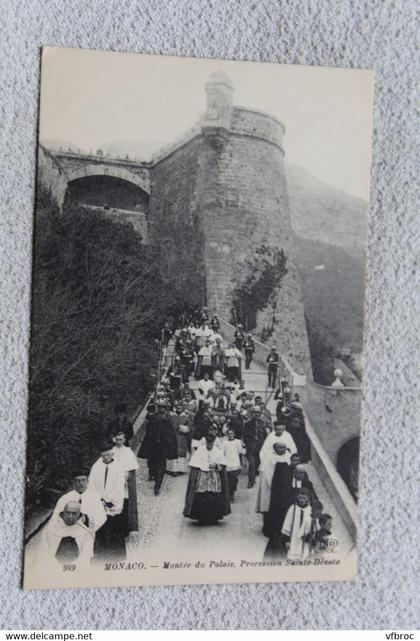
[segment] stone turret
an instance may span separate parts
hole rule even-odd
[[[229,77],[223,72],[217,71],[212,73],[208,81],[205,86],[207,97],[207,108],[203,124],[203,129],[214,127],[221,127],[226,129],[230,129],[232,112],[233,96],[234,89]]]
[[[293,236],[283,161],[284,153],[283,138],[286,127],[271,114],[233,105],[234,88],[229,78],[223,72],[214,72],[206,84],[207,110],[192,136],[159,160],[152,169],[151,223],[153,235],[162,248],[164,276],[189,297],[190,304],[206,304],[213,311],[229,322],[237,284],[243,281],[250,263],[256,259],[256,250],[263,247],[274,253],[281,249],[286,256],[287,273],[265,306],[258,312],[255,334],[261,336],[269,326],[269,341],[277,343],[280,353],[290,360],[296,372],[311,376],[311,365],[299,278],[292,257]]]

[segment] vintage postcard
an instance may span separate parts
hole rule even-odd
[[[25,589],[219,583],[352,580],[355,576],[366,247],[372,124],[373,74],[369,71],[143,55],[45,47],[42,59],[34,253],[24,567]]]

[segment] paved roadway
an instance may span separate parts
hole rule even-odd
[[[267,540],[262,533],[262,515],[255,512],[255,502],[256,486],[248,491],[246,469],[241,474],[231,513],[216,525],[202,527],[182,515],[188,478],[187,475],[176,477],[165,476],[160,495],[155,497],[153,491],[153,482],[148,482],[148,472],[145,460],[139,460],[140,470],[138,477],[139,523],[139,535],[129,545],[129,557],[147,559],[165,560],[165,554],[178,560],[194,559],[199,555],[200,559],[239,558],[262,560]],[[348,532],[332,503],[313,465],[309,463],[305,467],[326,512],[333,516],[333,537],[338,539],[340,552],[346,552],[354,545]],[[252,366],[250,370],[244,372],[245,388],[265,395],[266,373],[256,366]],[[275,401],[271,396],[267,407],[275,414]]]
[[[235,559],[262,560],[267,540],[262,533],[262,515],[255,512],[255,497],[257,485],[248,490],[246,470],[242,470],[231,513],[216,525],[202,527],[182,515],[188,479],[187,475],[176,477],[165,476],[159,497],[154,496],[154,483],[148,481],[148,472],[146,461],[139,459],[140,469],[137,479],[138,487],[139,533],[131,536],[128,545],[128,558],[155,560],[161,562],[165,560],[165,555],[169,554],[169,559],[184,560],[190,559],[210,560],[228,558]],[[345,552],[351,548],[353,543],[347,530],[332,503],[313,465],[310,463],[305,467],[325,510],[333,517],[333,537],[338,539],[340,552]],[[253,365],[250,370],[244,372],[246,388],[265,395],[266,374]],[[28,558],[32,557],[40,537],[39,532],[26,547]],[[269,410],[275,415],[275,400],[267,394]]]

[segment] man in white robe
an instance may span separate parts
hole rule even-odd
[[[39,547],[37,553],[37,563],[50,563],[53,559],[59,564],[73,563],[77,566],[88,566],[93,555],[94,536],[91,530],[83,524],[80,503],[77,501],[69,501],[63,506],[63,510],[57,514],[53,514],[42,534]]]
[[[200,327],[196,329],[195,338],[195,347],[197,354],[201,348],[205,345],[206,339],[207,338],[209,337],[211,332],[210,329],[206,323],[202,323]]]
[[[74,489],[63,495],[58,501],[53,511],[52,520],[57,519],[59,515],[64,509],[67,503],[71,502],[75,502],[80,504],[82,518],[82,522],[94,533],[105,523],[107,517],[105,511],[100,495],[96,492],[88,488],[88,476],[85,474],[76,474],[74,477]]]
[[[277,421],[274,421],[274,431],[269,434],[266,438],[260,451],[260,460],[263,461],[264,457],[267,453],[272,451],[273,445],[277,442],[282,443],[286,446],[286,450],[290,456],[298,452],[293,438],[290,433],[285,430],[285,426]]]
[[[285,538],[285,547],[287,551],[287,558],[291,560],[305,560],[309,555],[311,551],[311,536],[314,525],[312,515],[312,509],[310,503],[310,493],[308,489],[303,487],[299,491],[295,503],[289,507],[282,528],[282,533]]]
[[[199,400],[204,400],[208,398],[210,392],[214,389],[215,385],[214,381],[210,380],[208,372],[205,372],[203,378],[198,382],[198,386]]]
[[[190,439],[191,427],[193,420],[189,413],[184,410],[183,402],[178,402],[175,407],[175,413],[172,417],[173,424],[176,436],[177,444],[177,458],[167,460],[166,465],[166,472],[171,475],[176,476],[184,474],[188,472],[188,459]]]
[[[225,351],[226,368],[226,372],[228,380],[232,382],[237,378],[239,379],[241,375],[241,369],[242,355],[240,351],[232,341],[229,346]]]
[[[222,440],[222,452],[226,460],[226,468],[229,492],[229,498],[230,502],[234,502],[234,496],[238,483],[238,478],[241,472],[241,457],[246,454],[240,439],[236,439],[234,430],[231,428],[227,428],[227,437]]]
[[[217,331],[211,330],[210,329],[211,333],[209,336],[209,339],[212,345],[213,345],[217,342],[215,341],[219,341],[221,346],[223,343],[223,338],[221,334]]]
[[[261,461],[260,473],[258,481],[258,485],[256,499],[256,512],[264,513],[269,511],[270,503],[272,481],[277,463],[286,463],[290,466],[290,454],[286,449],[286,444],[282,442],[273,442],[270,452],[266,452],[264,457]]]

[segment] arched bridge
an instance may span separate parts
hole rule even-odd
[[[106,155],[100,150],[93,154],[83,153],[69,149],[65,150],[59,150],[49,149],[40,144],[39,165],[40,176],[43,183],[51,192],[60,209],[64,202],[68,186],[75,181],[79,181],[100,177],[113,179],[128,186],[135,187],[148,197],[151,189],[150,182],[149,164],[127,158],[113,158]]]

